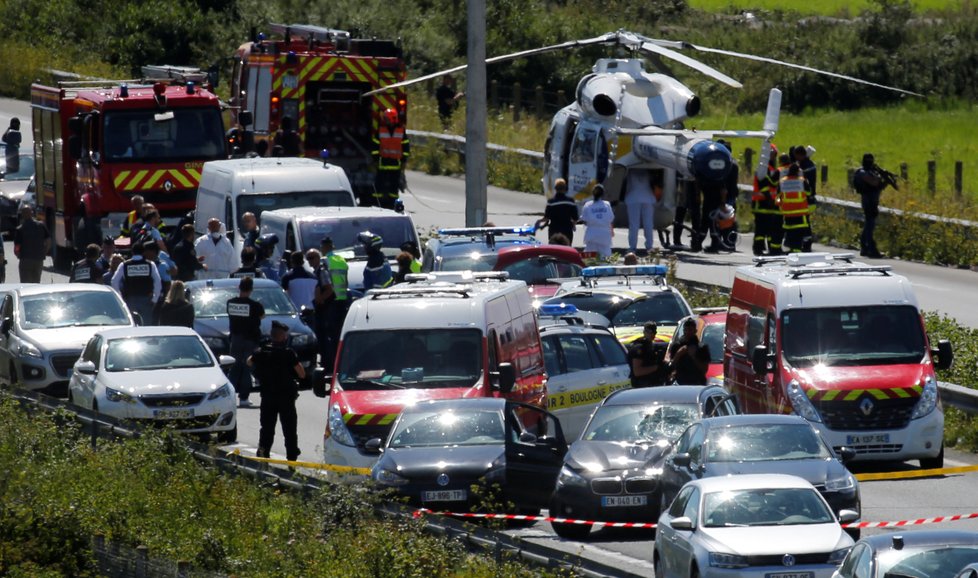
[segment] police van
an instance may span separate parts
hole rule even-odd
[[[889,266],[872,266],[853,261],[851,254],[811,253],[755,258],[755,265],[737,268],[727,315],[724,354],[724,383],[747,413],[796,413],[811,422],[837,451],[844,446],[855,451],[855,460],[919,460],[923,468],[940,468],[943,463],[943,413],[934,370],[949,368],[953,357],[950,343],[943,340],[932,351],[919,307],[908,278],[892,273]]]
[[[352,303],[341,332],[329,394],[329,409],[324,441],[325,463],[369,468],[378,455],[364,446],[372,438],[384,439],[402,407],[424,400],[475,397],[504,397],[546,408],[545,369],[537,322],[524,281],[510,281],[504,272],[463,272],[408,275],[407,282],[385,289],[375,289]]]

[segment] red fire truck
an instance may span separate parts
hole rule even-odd
[[[33,84],[31,95],[38,205],[43,208],[46,221],[53,238],[52,251],[56,267],[64,268],[85,244],[98,241],[103,234],[117,233],[131,208],[131,198],[139,193],[166,217],[180,216],[194,208],[202,163],[227,157],[220,101],[206,86],[206,75],[196,69],[156,66],[143,68],[144,79],[129,81],[83,81],[61,82],[55,87]]]
[[[387,109],[397,110],[402,124],[406,122],[407,102],[404,90],[394,90],[363,97],[366,92],[404,80],[406,75],[400,47],[394,41],[351,38],[350,32],[309,25],[291,25],[271,24],[268,28],[274,38],[266,39],[262,34],[241,46],[235,53],[231,81],[232,124],[242,131],[253,130],[255,141],[272,140],[287,117],[298,134],[303,156],[318,157],[326,149],[330,163],[344,167],[357,193],[363,195],[373,183],[372,136],[377,133],[382,113]],[[266,154],[270,154],[273,142],[269,142]]]

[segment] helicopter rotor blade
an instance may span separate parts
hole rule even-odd
[[[643,41],[639,48],[640,50],[656,54],[673,60],[689,67],[718,81],[734,88],[742,88],[742,83],[703,63],[673,50],[664,47],[655,42]]]
[[[807,66],[755,55],[720,49],[711,48],[687,43],[683,45],[702,52],[718,54],[778,65],[850,81],[858,83],[901,93],[916,96],[922,97],[925,95],[911,91],[877,83],[855,77],[823,70]]]
[[[485,60],[486,65],[564,49],[614,42],[618,41],[619,33],[615,32],[587,39],[568,41],[563,43],[492,57]],[[362,97],[368,96],[396,88],[407,86],[445,75],[462,71],[467,68],[467,63],[458,66],[408,80],[392,84],[364,93]]]

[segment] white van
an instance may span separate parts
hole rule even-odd
[[[394,260],[400,252],[400,246],[408,240],[419,245],[419,239],[412,218],[407,214],[374,207],[299,207],[266,211],[261,218],[261,234],[277,234],[279,241],[272,257],[276,262],[285,251],[305,251],[312,248],[318,249],[323,238],[332,237],[336,251],[348,261],[349,268],[348,279],[350,288],[359,291],[363,289],[363,273],[366,262],[366,254],[362,245],[356,241],[360,232],[369,231],[384,238],[383,250],[396,273],[397,267]]]
[[[269,158],[256,157],[206,162],[203,166],[197,197],[195,217],[195,231],[197,235],[206,234],[208,219],[217,218],[227,227],[228,235],[235,247],[235,255],[239,255],[242,248],[242,235],[236,234],[241,229],[241,217],[247,212],[253,212],[260,221],[263,211],[301,206],[333,206],[352,207],[356,205],[354,194],[346,174],[340,167],[309,158]]]

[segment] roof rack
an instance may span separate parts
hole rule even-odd
[[[880,273],[886,276],[890,276],[891,267],[887,265],[872,266],[868,265],[853,264],[855,265],[832,267],[828,266],[820,267],[793,267],[788,269],[787,273],[794,279],[806,275],[837,274],[842,275],[858,273]]]
[[[183,83],[192,82],[199,84],[204,84],[208,79],[207,73],[195,67],[162,65],[147,65],[141,67],[141,71],[145,79],[156,80],[172,80]]]
[[[506,281],[510,278],[508,272],[504,271],[491,271],[475,272],[467,270],[465,271],[446,271],[409,274],[405,276],[405,281],[411,283],[431,282],[434,283],[440,282],[444,283],[469,284],[477,282],[494,281]]]
[[[267,27],[270,33],[279,35],[284,38],[289,38],[293,37],[322,42],[333,43],[338,46],[342,45],[349,46],[350,33],[347,31],[306,24],[288,24],[270,23]]]
[[[836,261],[848,263],[851,263],[855,255],[852,253],[842,253],[815,252],[811,253],[793,253],[775,256],[770,256],[754,257],[753,261],[756,267],[762,267],[766,265],[773,264],[799,265],[803,266]]]

